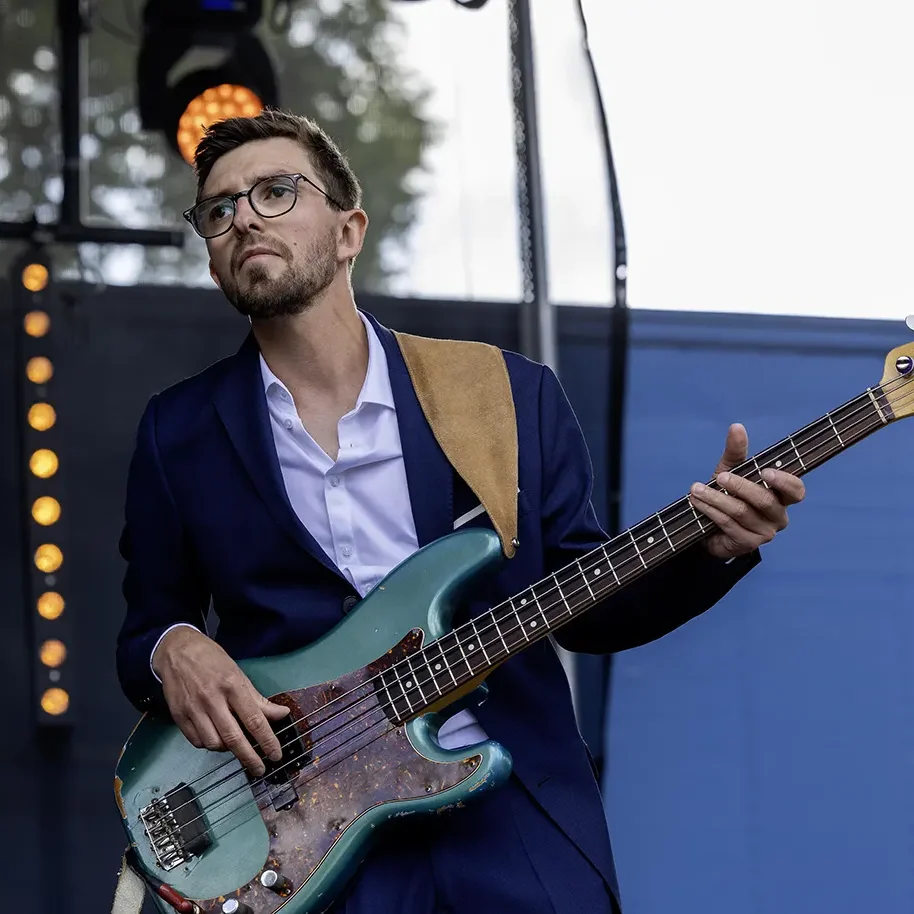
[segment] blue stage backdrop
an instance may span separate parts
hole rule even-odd
[[[627,914],[781,914],[785,912],[910,914],[914,892],[914,567],[912,552],[914,421],[905,420],[878,432],[807,476],[807,501],[791,510],[791,525],[763,553],[763,562],[714,609],[654,644],[615,656],[607,736],[609,765],[604,788]],[[751,452],[759,451],[880,381],[887,351],[913,338],[903,323],[646,312],[634,312],[625,463],[624,524],[629,525],[683,495],[692,481],[708,479],[721,452],[729,421],[747,425]],[[587,380],[576,374],[574,344],[566,352],[567,378],[574,400],[584,406]]]

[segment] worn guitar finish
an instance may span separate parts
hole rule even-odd
[[[391,718],[397,704],[375,676],[445,632],[465,586],[485,566],[502,561],[500,543],[488,530],[459,533],[414,554],[357,606],[336,628],[308,648],[279,657],[243,661],[239,664],[260,692],[293,710],[275,729],[296,720],[296,735],[311,733],[300,743],[306,754],[299,770],[276,786],[252,783],[232,755],[194,749],[172,723],[150,715],[143,717],[125,746],[116,771],[116,795],[130,840],[145,871],[158,883],[165,883],[206,912],[221,912],[224,900],[237,897],[259,914],[270,914],[282,907],[289,914],[315,914],[328,908],[386,821],[416,813],[433,813],[456,806],[504,781],[511,772],[510,754],[493,740],[459,750],[442,750],[434,739],[440,719],[432,712],[398,726]],[[159,864],[140,812],[182,782],[193,787],[211,843],[204,851],[168,871]],[[277,870],[296,891],[286,898],[261,885],[260,876],[265,870]],[[344,695],[342,714],[329,702]],[[173,909],[159,898],[154,899],[163,912]],[[481,701],[481,688],[468,698]]]
[[[501,543],[492,530],[478,529],[457,532],[416,552],[389,575],[332,631],[309,647],[284,656],[243,661],[239,664],[261,693],[289,706],[293,713],[275,725],[284,749],[283,761],[271,766],[265,779],[251,780],[232,756],[194,749],[171,722],[147,714],[131,734],[116,768],[115,794],[138,867],[155,886],[167,884],[184,899],[186,912],[230,912],[239,901],[256,914],[316,914],[330,906],[365,855],[372,840],[391,819],[458,806],[505,781],[512,769],[508,751],[492,740],[451,752],[437,745],[438,709],[479,700],[484,679],[495,667],[717,529],[684,497],[526,590],[455,629],[450,626],[454,611],[474,581],[503,562]],[[914,343],[889,352],[882,382],[734,468],[735,474],[764,485],[762,470],[775,467],[801,476],[891,422],[914,414]]]

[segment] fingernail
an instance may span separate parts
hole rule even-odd
[[[730,480],[730,475],[727,471],[720,473],[717,477],[717,481],[722,485],[726,485]]]
[[[773,481],[776,477],[775,470],[765,468],[761,473],[761,477],[767,481]]]
[[[707,486],[699,482],[695,482],[692,487],[692,492],[696,494],[700,494],[704,492]]]

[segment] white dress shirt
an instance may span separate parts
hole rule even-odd
[[[338,421],[339,452],[335,461],[314,441],[299,418],[291,392],[272,372],[261,354],[260,364],[273,437],[286,491],[293,510],[326,554],[363,598],[384,576],[419,547],[412,513],[396,411],[384,348],[368,320],[360,314],[367,333],[369,353],[367,373],[355,407]],[[439,742],[446,748],[458,748],[487,738],[484,732],[469,710],[462,710],[446,721],[439,732]]]

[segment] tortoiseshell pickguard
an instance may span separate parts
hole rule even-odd
[[[438,794],[462,782],[477,769],[481,757],[473,754],[458,762],[442,763],[426,759],[412,748],[403,726],[394,726],[383,710],[370,680],[422,646],[422,631],[414,630],[382,657],[366,667],[329,683],[272,696],[271,700],[289,706],[301,732],[313,734],[305,744],[313,754],[311,764],[305,764],[295,779],[300,797],[290,808],[277,811],[269,800],[261,801],[261,814],[270,835],[270,852],[262,870],[275,869],[291,882],[293,891],[301,887],[347,828],[365,811],[380,804]],[[203,912],[220,914],[226,898],[238,898],[259,914],[272,914],[289,900],[262,886],[258,877],[229,895],[195,902]],[[358,697],[357,708],[331,715],[327,704],[347,693],[347,706]]]

